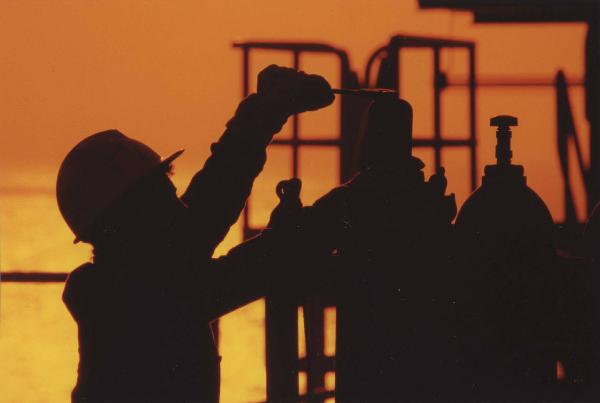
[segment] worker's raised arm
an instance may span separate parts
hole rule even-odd
[[[244,99],[239,106],[234,117],[227,124],[227,128],[217,143],[212,144],[211,153],[202,170],[195,175],[182,198],[189,208],[191,217],[197,229],[192,235],[198,239],[195,244],[208,246],[210,254],[226,234],[230,227],[237,219],[250,193],[254,180],[262,169],[266,160],[266,147],[292,114],[322,108],[332,103],[334,98],[329,84],[320,76],[305,74],[292,69],[272,65],[260,72],[258,79],[258,91]]]

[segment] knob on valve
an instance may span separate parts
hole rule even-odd
[[[500,115],[490,118],[490,126],[506,127],[517,126],[518,126],[518,118],[508,115]]]
[[[507,115],[499,115],[490,119],[490,126],[497,126],[497,130],[496,134],[497,140],[496,151],[497,165],[510,165],[512,156],[511,141],[512,133],[510,127],[513,126],[518,126],[518,119],[515,117]]]

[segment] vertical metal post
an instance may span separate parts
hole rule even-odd
[[[600,200],[600,95],[600,75],[599,71],[600,61],[600,7],[597,7],[594,15],[590,16],[586,41],[586,76],[585,80],[586,86],[586,113],[589,124],[590,131],[589,144],[589,184],[587,204],[588,213],[590,214],[596,203]]]
[[[475,190],[477,183],[477,161],[476,146],[477,148],[476,139],[476,82],[475,59],[475,45],[473,44],[468,48],[469,54],[469,121],[470,155],[470,171],[471,191]]]
[[[292,137],[293,141],[292,150],[293,154],[292,159],[292,174],[294,178],[298,178],[298,165],[299,143],[299,121],[298,114],[294,114],[292,117]],[[295,50],[293,53],[293,65],[294,69],[299,70],[299,51]]]
[[[338,175],[338,179],[339,183],[342,183],[350,178],[350,173],[352,169],[352,148],[350,142],[351,138],[347,132],[348,129],[344,118],[344,112],[346,99],[343,96],[340,100],[340,107],[341,111],[338,122],[340,129],[340,145],[339,149],[340,153],[340,165]],[[346,85],[350,85],[348,78],[345,76],[348,74],[345,70],[345,66],[343,61],[340,61],[340,68],[339,72],[340,76],[340,88],[350,88]]]
[[[433,76],[434,84],[434,151],[434,162],[436,172],[441,166],[441,150],[442,146],[441,137],[441,91],[442,89],[440,80],[441,76],[440,67],[440,48],[436,46],[433,48],[434,62],[434,72]]]
[[[318,399],[314,397],[314,392],[324,388],[325,384],[325,369],[323,360],[324,352],[324,339],[325,335],[324,316],[324,306],[317,298],[313,298],[313,300],[304,305],[304,317],[305,321],[310,320],[310,326],[311,330],[310,335],[311,338],[310,343],[311,347],[309,350],[307,341],[306,357],[307,383],[307,402],[322,402],[324,399]]]
[[[396,84],[396,92],[397,90],[399,96],[401,97],[401,77],[401,48],[397,46],[394,49],[396,61],[396,73],[397,77]]]
[[[280,294],[271,296],[266,299],[265,319],[266,339],[267,402],[294,402],[298,400],[298,325],[297,310],[298,302],[287,295]]]
[[[243,56],[242,65],[242,99],[248,96],[250,90],[249,87],[249,48],[243,46],[242,51]],[[246,201],[246,205],[243,211],[243,238],[247,239],[251,237],[250,230],[249,214],[250,204],[250,197]]]

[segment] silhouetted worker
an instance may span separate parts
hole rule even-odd
[[[353,224],[349,241],[339,250],[342,261],[344,281],[348,284],[339,297],[336,363],[336,400],[344,402],[357,401],[366,402],[452,400],[455,348],[454,343],[452,305],[449,299],[447,258],[450,250],[451,222],[456,212],[454,196],[445,196],[446,184],[442,169],[426,183],[423,171],[424,163],[412,155],[412,107],[393,93],[374,93],[375,100],[369,109],[367,133],[368,165],[366,171],[386,172],[392,177],[387,188],[381,187],[386,204],[382,206],[372,203],[379,199],[364,193],[351,205],[350,220]]]
[[[179,199],[169,176],[170,164],[182,151],[163,159],[149,147],[114,130],[98,133],[83,140],[67,155],[58,174],[57,197],[61,213],[79,241],[91,243],[94,248],[94,260],[72,271],[62,297],[78,324],[80,358],[77,383],[72,395],[73,402],[117,401],[192,401],[215,402],[219,400],[219,360],[209,326],[214,319],[266,294],[270,288],[294,284],[304,273],[286,270],[284,261],[310,259],[316,254],[328,254],[332,248],[336,223],[327,218],[327,208],[313,208],[300,223],[282,223],[233,249],[223,258],[212,260],[211,256],[237,218],[266,159],[265,148],[291,114],[326,107],[334,100],[331,88],[323,78],[272,65],[259,74],[258,91],[243,100],[219,141],[211,146],[212,154]]]

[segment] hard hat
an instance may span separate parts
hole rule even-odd
[[[66,156],[59,170],[56,187],[57,202],[61,213],[66,222],[76,236],[75,243],[81,240],[89,242],[89,233],[95,220],[132,186],[145,176],[162,167],[166,167],[184,151],[180,150],[164,159],[149,147],[142,143],[128,137],[116,130],[107,130],[89,136],[76,145]]]

